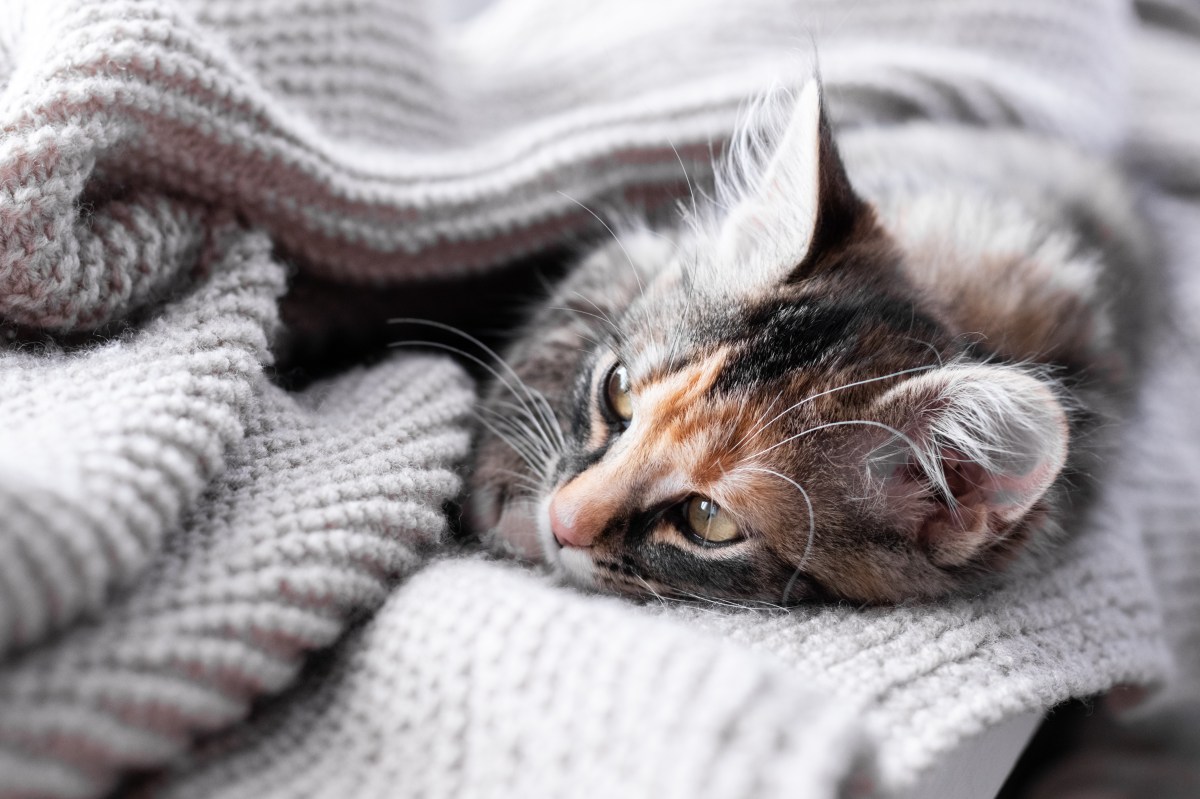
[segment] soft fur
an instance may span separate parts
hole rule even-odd
[[[485,403],[469,504],[471,522],[493,546],[548,564],[574,582],[606,590],[787,604],[811,598],[893,603],[975,588],[1057,531],[1085,474],[1096,468],[1098,422],[1111,417],[1134,364],[1141,250],[1138,222],[1116,177],[1075,152],[1024,133],[922,127],[845,133],[838,149],[815,81],[797,96],[764,102],[730,149],[716,201],[673,230],[628,229],[578,264],[519,335]],[[738,541],[716,545],[690,535],[680,505],[695,495],[714,500],[743,533]],[[634,415],[627,425],[605,410],[604,381],[617,363],[629,372]]]

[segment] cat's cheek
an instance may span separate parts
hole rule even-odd
[[[547,561],[540,529],[537,520],[538,503],[530,502],[509,502],[502,510],[497,521],[487,534],[485,540],[489,547],[506,555],[530,562],[540,563]]]
[[[469,529],[478,534],[482,535],[495,528],[499,521],[499,503],[494,490],[481,487],[472,487],[468,493],[464,509],[465,513],[465,520]]]

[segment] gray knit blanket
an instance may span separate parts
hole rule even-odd
[[[1009,718],[1125,684],[1145,685],[1162,704],[1200,695],[1200,281],[1200,8],[1193,2],[994,0],[502,0],[466,24],[450,24],[420,0],[6,0],[0,17],[0,797],[97,797],[116,790],[150,797],[821,797],[892,794],[911,786],[961,742]],[[461,276],[465,293],[480,273],[595,230],[587,207],[662,203],[705,177],[710,153],[730,132],[744,100],[773,82],[795,80],[796,51],[815,45],[838,125],[895,125],[914,118],[1033,128],[1128,166],[1158,234],[1177,312],[1160,340],[1118,463],[1078,531],[1055,555],[985,596],[900,609],[808,608],[789,612],[682,603],[644,604],[577,593],[521,566],[446,548],[446,503],[459,493],[474,387],[450,359],[406,353],[290,393],[270,378],[280,295],[294,275],[346,286],[404,286],[427,276]]]

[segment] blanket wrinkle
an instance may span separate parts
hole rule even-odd
[[[9,0],[0,32],[0,772],[0,799],[143,797],[667,797],[886,796],[911,790],[963,741],[1015,716],[1129,683],[1156,688],[1159,705],[1200,698],[1200,419],[1190,410],[1199,386],[1200,304],[1200,106],[1190,77],[1200,72],[1199,18],[1189,1],[920,0],[499,0],[465,24],[443,23],[432,0]],[[1118,461],[1069,543],[986,595],[900,608],[813,607],[787,611],[661,601],[641,604],[573,592],[526,568],[443,546],[469,442],[473,386],[452,360],[407,351],[290,393],[269,378],[288,273],[350,287],[413,288],[425,277],[463,280],[598,231],[588,208],[657,208],[711,182],[711,164],[750,97],[777,80],[798,81],[812,40],[838,126],[933,123],[1023,127],[1122,162],[1137,182],[1167,265],[1170,326],[1156,346]]]
[[[244,435],[242,419],[254,384],[269,358],[267,337],[276,320],[275,300],[284,287],[281,269],[266,260],[270,242],[259,234],[231,241],[213,277],[188,297],[167,306],[139,332],[76,351],[12,349],[0,353],[0,405],[7,423],[0,433],[1,516],[5,521],[0,553],[0,655],[30,645],[83,615],[100,612],[110,591],[127,587],[142,571],[189,508],[223,468],[227,449]]]
[[[519,566],[468,558],[440,560],[402,585],[364,627],[352,633],[335,654],[318,662],[297,701],[277,702],[228,739],[211,741],[193,755],[188,780],[150,780],[139,793],[175,797],[374,796],[390,795],[747,797],[752,796],[833,796],[845,770],[863,755],[851,703],[831,704],[740,649],[681,626],[630,613],[623,603],[606,598],[578,597],[564,606],[557,588]],[[431,724],[443,728],[447,734],[425,735]]]
[[[305,652],[332,644],[353,616],[382,602],[396,576],[411,571],[446,526],[441,504],[459,490],[461,480],[448,464],[464,455],[468,437],[460,422],[472,396],[460,371],[442,359],[412,358],[343,377],[336,386],[319,386],[295,398],[261,380],[252,385],[241,439],[230,444],[223,469],[132,586],[97,618],[13,659],[0,674],[0,740],[11,763],[0,761],[0,795],[94,795],[112,784],[121,770],[154,765],[178,755],[195,734],[229,725],[243,717],[255,696],[280,690],[292,680]]]
[[[512,18],[474,27],[457,42],[434,24],[426,5],[361,2],[299,4],[305,16],[247,11],[242,3],[206,2],[181,7],[164,0],[14,0],[22,59],[6,84],[0,116],[0,184],[7,199],[0,220],[0,314],[20,324],[55,330],[96,327],[148,301],[182,266],[198,232],[189,211],[158,195],[90,205],[81,201],[92,183],[156,187],[168,194],[235,209],[318,274],[361,283],[477,270],[548,245],[594,221],[562,196],[620,198],[629,186],[680,188],[680,176],[663,143],[706,146],[728,132],[744,99],[781,68],[780,58],[813,31],[880,35],[869,54],[832,36],[822,57],[832,86],[841,80],[844,112],[852,120],[913,115],[1042,126],[1092,147],[1112,147],[1118,133],[1107,111],[1117,96],[1120,2],[1025,13],[1046,24],[1038,48],[1019,32],[1029,18],[940,4],[945,23],[931,29],[916,15],[881,14],[885,4],[753,0],[735,12],[712,0],[685,8],[674,0],[643,16],[643,32],[619,36],[605,20],[631,16],[621,0],[568,16],[550,37],[529,38],[562,14],[536,24],[522,15],[544,13],[537,3],[512,3]],[[734,38],[671,34],[668,26],[689,12],[703,31],[746,30]],[[1033,79],[1065,58],[1081,64],[1053,81]],[[1011,41],[1023,41],[1020,59],[1007,53]],[[951,75],[970,91],[946,90]],[[994,30],[992,39],[972,32],[983,24]],[[607,166],[631,158],[624,169],[609,173]],[[568,58],[560,48],[581,44]]]

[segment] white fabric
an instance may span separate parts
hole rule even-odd
[[[460,30],[431,23],[420,4],[343,0],[172,3],[167,0],[9,0],[0,32],[0,419],[0,784],[0,797],[97,797],[137,770],[132,786],[151,796],[814,796],[885,793],[909,784],[965,737],[1013,715],[1128,682],[1167,687],[1163,700],[1197,692],[1200,664],[1200,422],[1190,409],[1200,387],[1198,163],[1193,9],[1180,1],[1146,4],[1172,30],[1147,31],[1121,1],[827,0],[504,0]],[[445,526],[443,503],[459,490],[472,393],[459,369],[443,358],[398,357],[289,395],[266,375],[286,265],[340,283],[401,283],[429,273],[466,275],[575,236],[594,221],[573,202],[666,201],[686,190],[680,163],[702,182],[712,143],[729,133],[743,98],[794,65],[811,32],[840,124],[892,124],[910,117],[1025,125],[1129,163],[1142,178],[1171,272],[1172,323],[1159,344],[1121,459],[1078,532],[1055,556],[986,597],[893,609],[807,608],[785,613],[583,596],[522,567],[452,550],[421,566]]]

